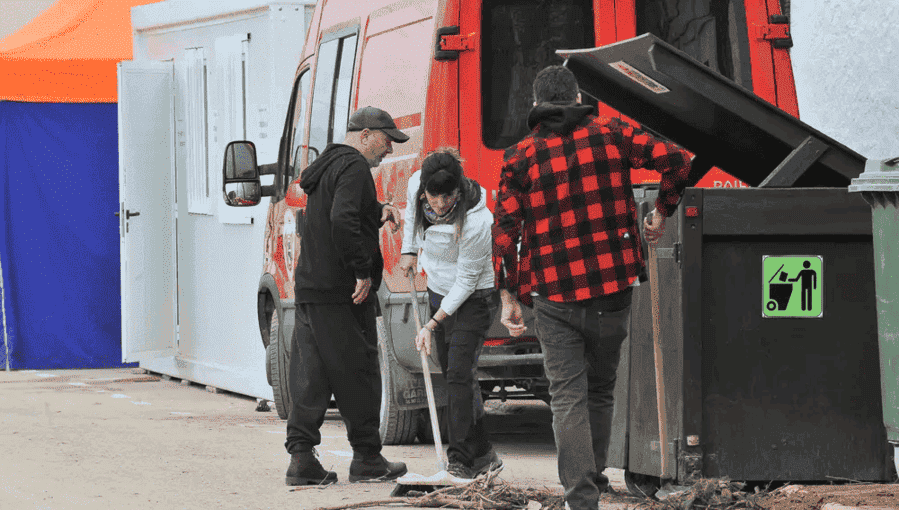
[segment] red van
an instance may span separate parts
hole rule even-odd
[[[410,139],[372,171],[381,201],[393,201],[403,211],[408,177],[418,169],[423,155],[439,146],[457,146],[466,160],[465,172],[488,190],[488,207],[494,205],[503,150],[527,134],[526,116],[532,104],[531,83],[540,68],[562,62],[554,50],[599,46],[651,32],[782,109],[798,116],[789,52],[789,25],[779,0],[345,0],[320,0],[315,10],[294,82],[276,163],[256,166],[254,150],[250,142],[235,142],[228,146],[224,173],[225,201],[230,205],[256,204],[262,196],[272,196],[264,244],[264,264],[258,292],[258,316],[263,347],[267,349],[267,371],[280,417],[285,418],[288,410],[287,370],[294,316],[294,271],[299,243],[296,233],[306,201],[298,182],[302,171],[331,141],[342,141],[350,112],[369,104],[387,110]],[[378,326],[382,383],[381,437],[385,444],[401,444],[428,437],[426,401],[418,354],[413,345],[414,331],[408,282],[397,269],[402,231],[393,234],[382,228],[381,243],[385,259],[384,283],[379,293],[383,314]],[[519,396],[548,399],[539,345],[535,337],[511,338],[496,320],[480,360],[479,377],[485,396],[504,399]],[[701,180],[699,186],[743,186],[739,181],[715,169]],[[634,183],[652,182],[656,174],[636,171]],[[261,187],[258,174],[275,174],[274,185]],[[421,274],[415,284],[420,292],[427,288]],[[602,113],[616,115],[607,106],[599,105]],[[230,164],[243,158],[251,164]]]

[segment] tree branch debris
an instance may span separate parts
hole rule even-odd
[[[408,496],[353,503],[336,506],[321,507],[315,510],[348,510],[381,506],[396,505],[400,507],[441,508],[465,510],[564,510],[564,496],[550,489],[519,488],[502,481],[496,481],[499,469],[480,476],[467,484],[447,487],[428,493],[410,491]],[[755,493],[743,492],[744,484],[723,479],[704,479],[685,490],[668,495],[664,501],[613,492],[602,496],[602,502],[624,504],[636,510],[763,510],[760,501],[768,494],[767,490],[756,489]]]

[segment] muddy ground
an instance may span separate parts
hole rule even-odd
[[[339,482],[325,489],[294,490],[284,485],[284,475],[289,459],[283,448],[285,425],[275,412],[256,412],[256,400],[227,392],[212,393],[205,387],[175,379],[169,380],[133,369],[0,372],[0,509],[86,509],[157,508],[186,509],[311,509],[387,498],[396,484],[351,484],[346,481],[352,454],[338,413],[330,411],[322,430],[323,443],[318,449],[324,466],[338,472]],[[501,403],[490,401],[488,420],[495,448],[506,464],[499,481],[515,487],[532,488],[560,494],[548,406],[540,402]],[[763,508],[820,509],[828,503],[899,508],[899,490],[893,485],[848,488],[798,487],[783,489],[759,500]],[[391,460],[404,460],[412,472],[431,475],[437,470],[432,445],[386,446],[383,453]],[[617,496],[605,496],[602,508],[655,508],[657,504]],[[622,470],[608,469],[614,490],[626,493]],[[397,506],[375,506],[382,510]]]

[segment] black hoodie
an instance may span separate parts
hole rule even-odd
[[[301,173],[301,186],[307,195],[307,202],[295,280],[296,303],[351,303],[357,279],[372,278],[372,286],[367,300],[374,300],[382,278],[383,260],[380,252],[378,235],[382,205],[378,202],[376,189],[369,164],[357,149],[343,144],[329,144],[317,159]]]
[[[563,105],[550,103],[541,103],[531,109],[527,120],[529,129],[533,129],[539,124],[542,130],[546,129],[561,135],[566,135],[572,132],[577,126],[587,124],[592,120],[586,116],[594,114],[594,106],[576,104],[572,105],[568,104]]]

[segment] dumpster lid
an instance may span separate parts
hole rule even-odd
[[[557,51],[578,79],[581,90],[692,152],[707,167],[716,166],[754,187],[845,187],[865,169],[864,157],[698,62],[690,56],[651,34],[647,34],[598,48]]]

